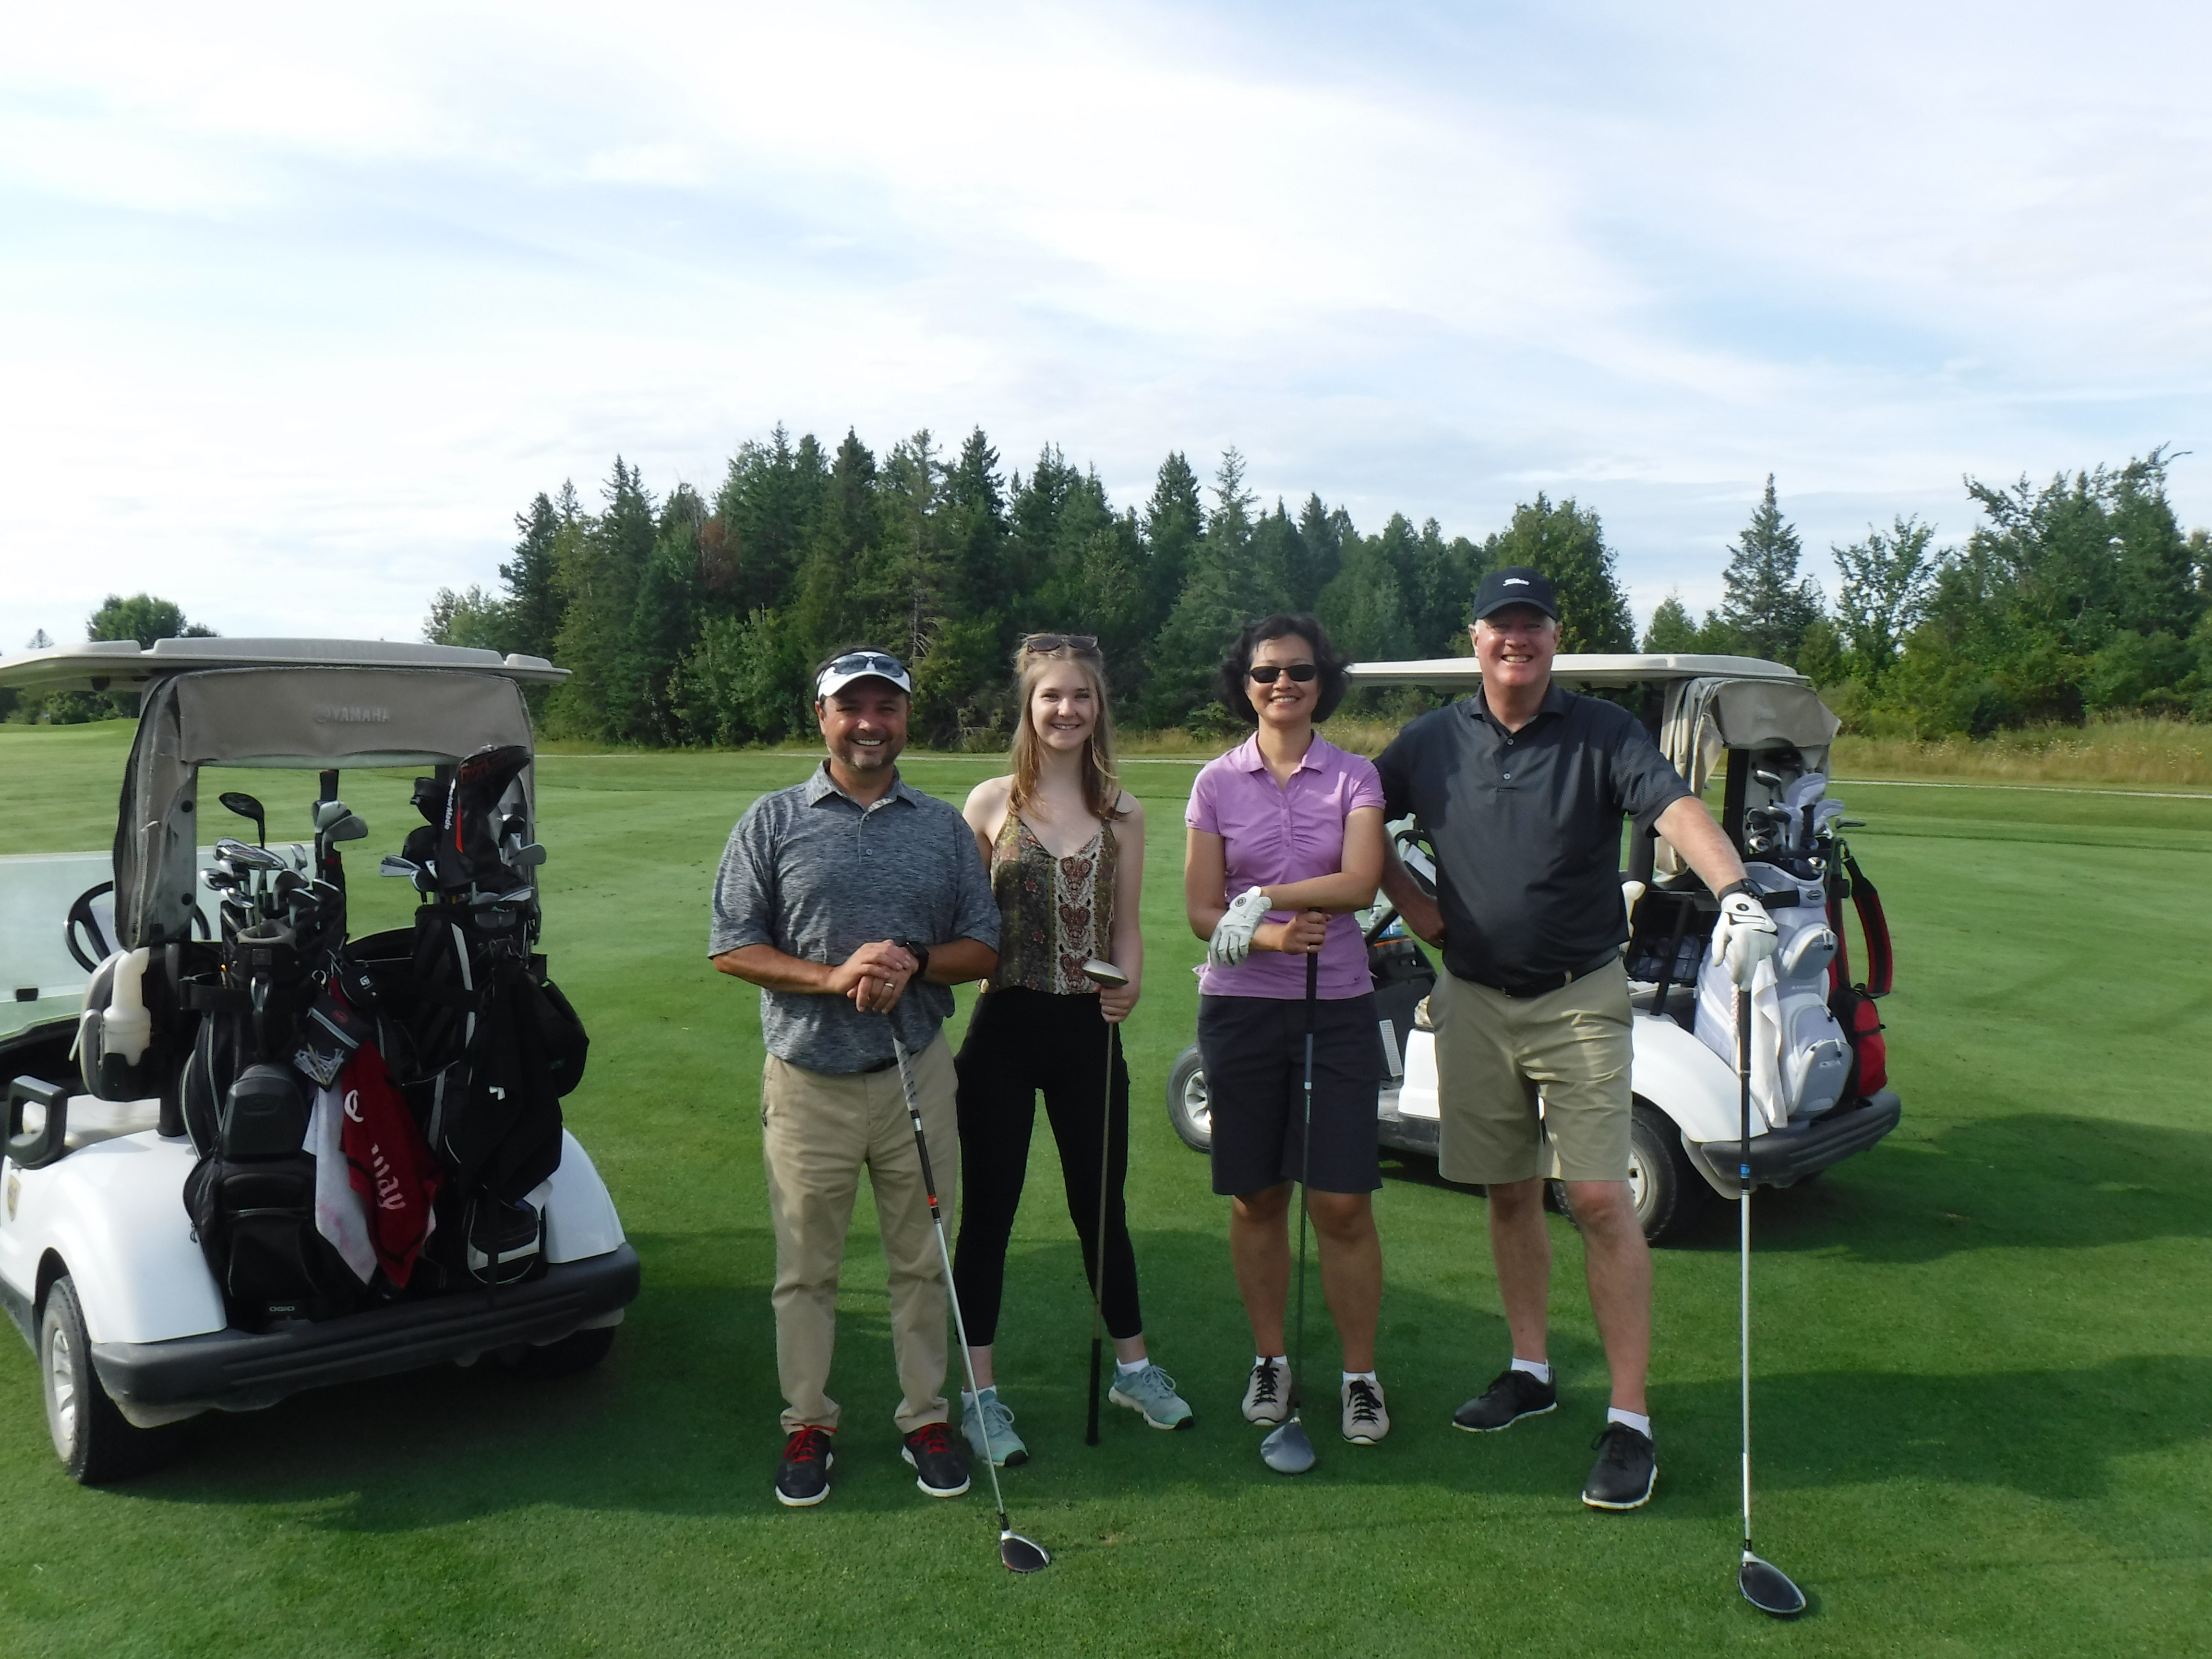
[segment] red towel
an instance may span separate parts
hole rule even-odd
[[[368,1209],[370,1238],[381,1268],[396,1286],[405,1287],[415,1262],[435,1224],[431,1204],[441,1182],[441,1172],[405,1102],[392,1082],[376,1047],[364,1042],[348,1062],[339,1079],[344,1117],[341,1139],[352,1186],[362,1197]]]

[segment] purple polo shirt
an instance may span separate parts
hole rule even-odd
[[[1256,736],[1201,769],[1194,781],[1185,819],[1188,826],[1224,838],[1226,877],[1223,902],[1253,886],[1270,886],[1334,873],[1342,867],[1345,822],[1355,808],[1383,806],[1383,792],[1374,764],[1315,735],[1286,787],[1278,787],[1261,755]],[[1204,994],[1304,999],[1306,961],[1301,955],[1255,950],[1239,967],[1204,969],[1200,987]],[[1345,913],[1331,916],[1319,963],[1318,997],[1342,1000],[1372,990],[1365,950],[1355,917]],[[1288,921],[1291,912],[1270,911],[1269,921]]]

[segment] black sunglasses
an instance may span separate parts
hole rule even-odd
[[[1021,647],[1025,653],[1036,654],[1051,654],[1066,650],[1082,652],[1097,652],[1098,641],[1096,636],[1076,635],[1039,634],[1025,637]]]
[[[1319,673],[1318,666],[1311,663],[1300,663],[1286,665],[1254,665],[1249,669],[1249,678],[1258,684],[1273,685],[1281,675],[1286,674],[1294,682],[1304,683],[1314,680]]]

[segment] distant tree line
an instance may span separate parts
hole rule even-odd
[[[126,598],[111,593],[87,619],[87,641],[136,640],[143,648],[150,648],[157,639],[173,637],[211,637],[216,629],[188,621],[177,604],[143,592]],[[67,725],[111,718],[136,717],[137,694],[56,692],[23,696],[10,689],[0,689],[0,719],[15,723],[47,722]],[[55,643],[42,629],[26,642],[26,650],[46,649]]]
[[[682,483],[657,502],[634,467],[617,458],[597,510],[586,510],[571,485],[533,500],[496,592],[440,591],[425,629],[428,639],[548,655],[574,673],[545,702],[547,728],[562,735],[649,744],[763,743],[811,732],[811,673],[817,659],[840,645],[867,640],[902,653],[916,672],[916,733],[934,744],[1004,741],[1010,653],[1025,632],[1074,629],[1098,635],[1120,719],[1141,728],[1229,729],[1208,683],[1226,644],[1244,619],[1275,610],[1316,611],[1341,647],[1364,659],[1464,653],[1466,605],[1481,573],[1499,563],[1532,563],[1551,573],[1567,600],[1569,649],[1633,650],[1633,620],[1596,515],[1540,495],[1480,544],[1395,514],[1371,536],[1313,495],[1294,515],[1283,501],[1261,506],[1233,448],[1205,487],[1182,453],[1168,455],[1142,507],[1115,508],[1095,472],[1073,466],[1055,446],[1009,477],[981,429],[949,456],[923,431],[877,456],[851,432],[832,450],[781,429],[740,448],[711,501]]]

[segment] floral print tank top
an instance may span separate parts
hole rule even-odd
[[[1106,956],[1111,935],[1116,843],[1110,822],[1102,823],[1087,845],[1064,858],[1054,856],[1016,811],[1009,810],[993,851],[989,874],[1000,915],[1000,952],[992,988],[1018,987],[1054,994],[1094,994],[1097,988],[1081,971],[1086,960]]]

